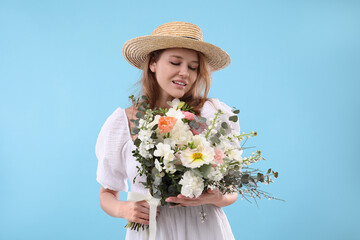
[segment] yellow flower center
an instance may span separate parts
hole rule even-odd
[[[203,154],[199,152],[194,153],[192,155],[193,161],[191,162],[202,161],[203,161],[202,156],[203,158]]]

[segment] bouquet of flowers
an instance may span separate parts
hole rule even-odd
[[[198,197],[209,188],[212,189],[216,188],[223,194],[237,192],[247,199],[249,197],[254,199],[264,197],[271,199],[276,199],[258,188],[258,182],[266,184],[273,182],[272,177],[278,178],[278,173],[270,169],[265,173],[249,167],[252,163],[265,159],[261,156],[261,151],[257,150],[248,157],[242,157],[243,149],[240,143],[250,137],[256,136],[258,132],[242,133],[237,132],[230,128],[230,121],[237,122],[239,110],[234,109],[231,116],[228,116],[228,121],[221,121],[220,116],[224,113],[219,109],[209,121],[203,117],[197,116],[192,112],[192,108],[178,99],[168,102],[170,109],[150,109],[145,96],[138,99],[130,96],[137,108],[136,120],[132,119],[134,126],[131,130],[131,134],[138,135],[134,143],[137,147],[132,154],[141,165],[138,169],[139,176],[146,176],[146,181],[141,183],[149,189],[152,196],[160,199],[161,205],[169,204],[164,200],[171,196],[176,196],[180,193],[187,197]],[[141,224],[130,223],[126,226],[133,229],[138,229]]]

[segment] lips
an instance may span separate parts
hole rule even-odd
[[[173,82],[173,83],[180,86],[184,86],[184,88],[187,84],[186,81],[180,80],[175,80],[171,82]]]

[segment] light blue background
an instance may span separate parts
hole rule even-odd
[[[280,176],[276,183],[264,188],[287,202],[261,200],[258,206],[240,200],[225,209],[236,239],[360,239],[359,218],[359,173],[360,71],[360,1],[272,1],[268,0],[248,1],[120,1],[1,1],[0,6],[0,194],[0,239],[123,239],[125,220],[110,217],[101,210],[98,198],[99,184],[95,181],[97,162],[94,152],[95,141],[104,121],[118,106],[127,107],[127,98],[134,90],[134,83],[140,78],[140,71],[132,67],[122,58],[121,49],[123,43],[130,38],[150,34],[155,27],[166,22],[182,20],[197,24],[202,28],[205,40],[224,48],[233,59],[228,68],[214,74],[210,96],[219,98],[230,106],[236,106],[241,110],[240,123],[243,131],[257,130],[260,135],[247,144],[262,149],[267,160],[258,165],[264,169],[270,166],[280,172]]]

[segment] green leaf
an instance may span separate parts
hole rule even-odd
[[[212,167],[211,164],[207,164],[202,166],[199,168],[199,169],[203,176],[206,177],[207,177],[210,172]]]
[[[144,115],[144,113],[142,112],[137,112],[136,115],[137,118],[142,118]]]
[[[234,116],[229,117],[229,120],[233,122],[237,122],[238,120],[238,116],[236,115],[232,115]]]
[[[216,144],[220,144],[220,142],[219,138],[218,138],[214,136],[215,137],[211,137],[210,139],[212,143]]]
[[[272,168],[268,169],[267,174],[270,174],[271,173],[271,169]]]
[[[257,173],[257,180],[261,182],[264,182],[265,180],[265,176],[261,173]]]
[[[153,126],[151,130],[154,131],[158,128],[158,124],[157,124]]]
[[[146,101],[148,100],[148,99],[144,94],[141,98]]]
[[[140,105],[137,109],[139,110],[137,111],[145,112],[146,110],[143,105]]]
[[[189,126],[193,129],[198,129],[199,128],[199,124],[194,120],[192,120],[189,125],[191,125]]]
[[[198,169],[192,169],[193,172],[198,176],[202,178],[203,177],[202,172]]]
[[[203,117],[194,116],[195,120],[200,123],[201,123],[201,124],[206,122],[207,119]]]
[[[141,145],[141,140],[138,138],[136,138],[134,142],[134,145],[137,147],[139,147],[140,143]]]
[[[226,132],[224,128],[220,128],[220,131],[221,135],[225,136],[226,134]]]
[[[156,132],[153,132],[150,137],[152,139],[157,139],[157,135]]]
[[[228,129],[228,124],[225,122],[224,121],[221,125],[222,128],[227,129]]]
[[[249,182],[249,178],[251,177],[247,174],[243,174],[241,177],[241,183],[246,184],[250,183]]]
[[[137,128],[139,125],[140,119],[136,119],[134,123]]]
[[[135,135],[139,133],[140,129],[136,127],[132,127],[131,130],[131,135]]]
[[[275,172],[274,175],[275,178],[279,177],[278,176],[278,172]]]
[[[231,111],[235,114],[239,114],[240,112],[240,110],[236,110],[238,109]]]

